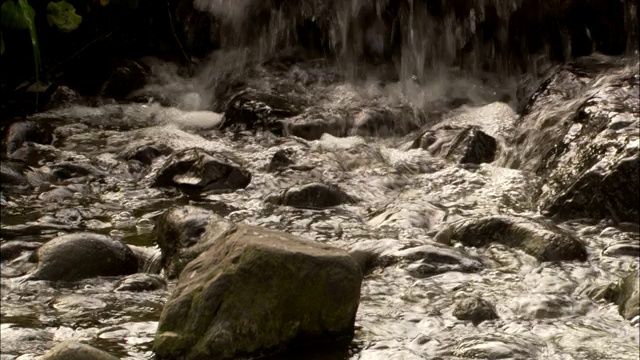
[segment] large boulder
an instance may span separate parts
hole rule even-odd
[[[637,102],[640,86],[640,80],[637,76],[637,63],[627,66],[618,59],[601,56],[592,56],[579,59],[553,72],[535,91],[524,108],[512,146],[513,152],[506,155],[500,165],[534,172],[546,181],[536,195],[541,211],[560,220],[580,218],[609,218],[619,222],[636,222],[640,214],[640,193],[637,188],[640,156],[640,135],[637,130],[640,123],[640,107]]]
[[[350,339],[353,333],[355,317],[359,302],[362,273],[357,263],[346,253],[332,247],[304,240],[286,233],[240,224],[231,232],[217,232],[215,222],[205,235],[213,246],[187,265],[180,276],[177,287],[165,306],[160,319],[154,347],[157,359],[230,359],[245,355],[258,355],[300,345],[309,345]]]
[[[189,148],[175,153],[168,158],[162,168],[159,169],[153,180],[153,186],[172,186],[188,192],[202,192],[206,191],[229,192],[244,188],[251,182],[251,174],[227,156],[217,153],[210,153],[198,148]]]
[[[440,242],[447,243],[454,239],[467,246],[482,247],[494,242],[502,244],[509,247],[518,248],[541,261],[569,261],[574,260],[585,261],[587,257],[587,252],[584,244],[578,240],[576,236],[566,230],[552,224],[524,217],[506,216],[489,216],[478,218],[470,218],[445,226],[436,236]]]
[[[72,341],[66,341],[57,345],[39,359],[44,360],[118,360],[118,358],[106,352],[88,345]]]
[[[212,245],[209,241],[212,236],[202,236],[208,228],[220,232],[230,231],[234,228],[233,224],[209,210],[193,206],[181,206],[168,209],[158,220],[158,224],[156,229],[158,245],[162,251],[161,263],[169,278],[177,278],[187,264],[198,256]]]
[[[74,281],[100,276],[109,276],[128,275],[138,272],[138,260],[134,253],[126,244],[104,235],[89,233],[75,233],[60,236],[51,240],[38,249],[34,257],[38,264],[36,269],[30,277],[31,280]]]

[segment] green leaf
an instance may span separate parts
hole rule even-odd
[[[33,8],[29,5],[27,1],[22,1],[18,0],[18,3],[11,0],[4,2],[0,8],[0,20],[3,25],[9,28],[16,29],[22,29],[20,30],[28,29],[34,24],[35,12]]]
[[[71,4],[63,0],[58,2],[50,2],[47,7],[47,20],[50,26],[56,26],[61,32],[69,32],[78,28],[82,21],[82,17],[76,13],[76,9]]]

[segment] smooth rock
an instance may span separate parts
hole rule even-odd
[[[38,265],[34,273],[30,276],[30,280],[69,281],[73,281],[100,276],[106,276],[129,275],[137,272],[138,266],[138,260],[130,248],[123,243],[104,235],[89,233],[75,233],[60,236],[49,241],[40,247],[35,254],[34,260],[36,260]]]
[[[346,193],[337,186],[332,184],[312,183],[304,185],[293,187],[274,195],[267,196],[265,200],[267,202],[278,205],[290,206],[300,208],[324,208],[333,207],[347,203],[353,203],[357,200]]]
[[[239,92],[232,96],[225,106],[223,120],[220,126],[222,128],[257,129],[262,129],[269,130],[280,136],[283,132],[283,126],[281,120],[300,114],[306,107],[306,100],[300,97],[290,96],[285,97],[268,91],[253,89],[247,89]]]
[[[118,358],[106,352],[85,344],[73,341],[66,341],[57,345],[39,359],[42,360],[118,360]]]
[[[235,231],[222,235],[211,232],[213,247],[188,264],[180,276],[177,287],[162,312],[155,341],[154,350],[158,359],[230,359],[248,355],[263,354],[302,344],[331,346],[341,340],[349,342],[353,334],[355,317],[359,301],[362,274],[358,265],[348,254],[335,248],[309,241],[282,232],[239,224]]]
[[[557,226],[545,222],[523,217],[495,216],[489,216],[480,218],[473,218],[451,224],[451,238],[455,239],[468,246],[480,247],[485,246],[492,242],[496,242],[511,247],[521,249],[541,261],[569,261],[574,260],[585,261],[587,257],[587,252],[584,244],[577,239],[573,234]]]
[[[192,148],[177,152],[170,156],[155,176],[153,182],[153,186],[173,186],[185,191],[205,192],[203,191],[229,192],[244,188],[251,182],[251,174],[225,155],[214,153],[210,153],[198,148]]]

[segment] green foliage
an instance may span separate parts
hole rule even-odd
[[[26,30],[30,27],[34,26],[35,13],[34,9],[30,6],[26,0],[19,0],[17,2],[10,0],[3,3],[0,9],[0,19],[3,25],[9,28],[15,29]]]
[[[82,17],[76,13],[76,9],[71,4],[63,0],[58,2],[50,2],[47,7],[47,19],[49,26],[56,26],[61,32],[69,32],[77,29],[82,21]]]
[[[0,22],[5,26],[13,29],[28,30],[31,38],[35,70],[36,81],[38,81],[41,67],[41,62],[40,53],[35,23],[35,10],[29,5],[28,0],[17,0],[17,2],[10,0],[4,2],[0,8]]]

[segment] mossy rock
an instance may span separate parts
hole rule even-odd
[[[353,334],[355,317],[359,302],[362,273],[357,263],[347,253],[332,247],[304,240],[286,233],[240,224],[233,231],[215,240],[213,246],[187,265],[181,274],[176,289],[163,309],[155,341],[155,351],[158,359],[230,359],[246,355],[262,355],[295,347],[349,341]],[[211,230],[203,236],[215,236]]]

